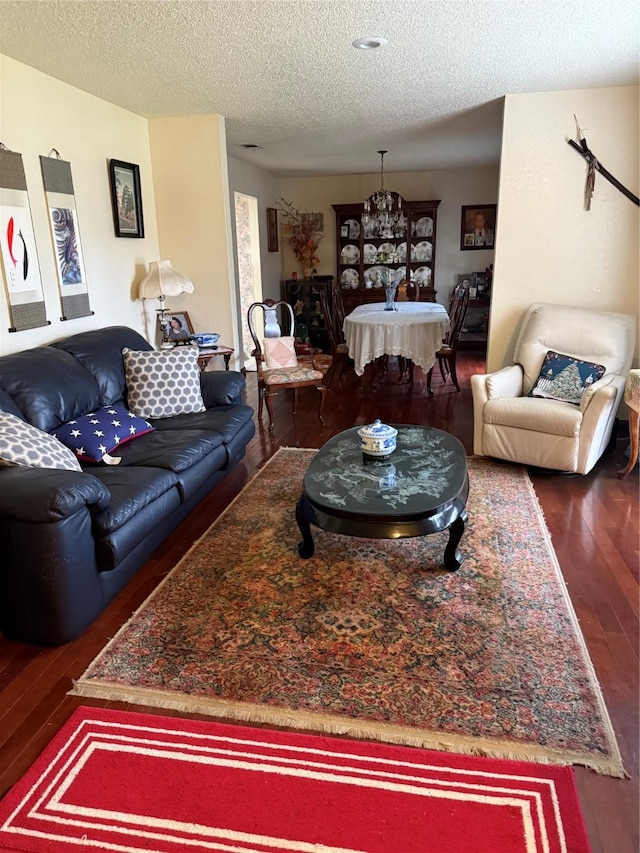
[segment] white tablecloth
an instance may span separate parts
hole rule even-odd
[[[440,347],[449,327],[449,317],[444,307],[437,303],[415,302],[395,302],[396,311],[385,311],[385,302],[357,306],[344,320],[345,339],[348,346],[350,356],[355,361],[355,374],[362,377],[366,364],[385,354],[407,357],[426,372],[434,365],[436,352]]]

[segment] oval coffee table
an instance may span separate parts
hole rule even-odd
[[[315,553],[311,525],[330,532],[359,537],[392,539],[424,535],[449,529],[449,538],[444,553],[444,567],[451,571],[457,570],[463,559],[457,550],[468,520],[465,508],[469,489],[465,448],[457,438],[441,430],[412,425],[392,424],[398,431],[396,450],[385,460],[370,461],[363,456],[356,427],[340,433],[323,445],[311,462],[304,477],[303,491],[296,507],[296,519],[303,538],[298,548],[301,558],[309,558]]]

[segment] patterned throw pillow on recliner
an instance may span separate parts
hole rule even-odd
[[[605,366],[596,363],[592,363],[553,351],[548,351],[541,367],[539,375],[527,396],[540,397],[563,401],[579,405],[583,394],[592,384],[603,376],[606,370]]]
[[[154,351],[135,351],[125,347],[122,351],[127,392],[128,410],[143,418],[163,418],[183,414],[205,411],[200,384],[200,369],[198,363],[198,347],[182,346],[170,350]]]

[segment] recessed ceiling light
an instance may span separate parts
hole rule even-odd
[[[387,39],[380,37],[363,37],[352,42],[352,46],[357,49],[366,50],[374,49],[385,45],[388,43]]]
[[[245,143],[247,144],[239,144],[238,147],[241,147],[247,149],[261,149],[262,147],[261,145],[249,143]]]

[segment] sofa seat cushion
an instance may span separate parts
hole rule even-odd
[[[179,479],[174,472],[157,468],[140,466],[132,467],[111,466],[107,467],[92,468],[96,476],[110,491],[110,501],[108,506],[94,515],[92,520],[94,529],[98,535],[105,535],[121,527],[171,489],[178,491]],[[161,524],[162,516],[156,521]]]
[[[121,459],[120,466],[146,466],[159,468],[179,473],[188,469],[195,465],[223,444],[222,434],[194,430],[155,430],[122,447],[119,453]],[[89,470],[94,471],[93,467]]]
[[[243,426],[252,420],[254,410],[249,406],[239,404],[230,406],[220,406],[208,411],[186,415],[179,415],[171,418],[151,419],[150,423],[159,431],[192,430],[200,430],[210,433],[218,433],[225,444],[229,443]]]
[[[558,436],[578,438],[583,416],[581,410],[572,404],[556,400],[527,397],[517,397],[515,398],[500,398],[487,401],[484,406],[483,417],[485,425],[510,427]]]

